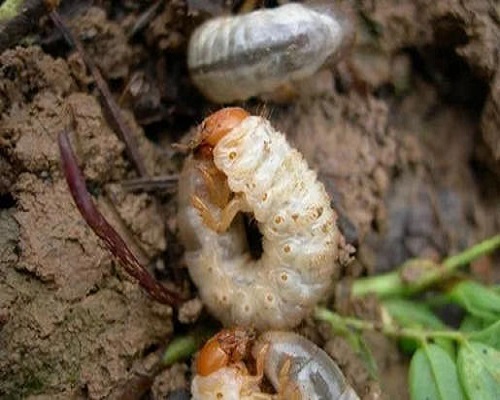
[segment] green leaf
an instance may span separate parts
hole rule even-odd
[[[457,303],[463,307],[471,314],[491,322],[494,322],[500,319],[500,294],[476,282],[468,281],[463,281],[455,286],[448,294],[450,300]]]
[[[446,351],[436,345],[430,344],[422,347],[418,349],[412,358],[410,365],[409,375],[410,395],[412,400],[466,400],[458,378],[456,365]]]
[[[492,347],[498,351],[500,351],[500,320],[482,330],[475,332],[471,332],[467,337],[471,340],[482,343],[488,345]]]
[[[467,314],[460,325],[460,331],[461,331],[465,333],[469,332],[473,332],[482,330],[488,326],[490,325],[484,319],[468,314]]]
[[[470,342],[466,341],[460,346],[457,361],[459,376],[465,391],[470,399],[477,400],[498,400],[500,392],[500,353],[493,348],[478,342]]]
[[[383,305],[389,313],[396,321],[400,326],[407,328],[421,328],[439,330],[448,329],[446,325],[432,312],[430,308],[425,305],[402,299],[391,299],[383,301]],[[404,338],[399,341],[400,348],[406,353],[411,355],[420,345],[418,341],[408,338]],[[444,338],[438,338],[434,342],[447,351],[453,359],[455,355],[455,347],[452,341]]]
[[[383,301],[383,305],[394,319],[403,327],[412,328],[419,327],[423,327],[435,329],[446,329],[446,325],[425,305],[402,299],[391,299]]]
[[[452,340],[444,338],[434,338],[434,343],[446,351],[453,361],[455,361],[456,353],[456,348],[454,343]]]

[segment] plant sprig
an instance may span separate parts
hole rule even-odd
[[[477,244],[456,255],[448,257],[439,264],[429,260],[417,259],[413,259],[406,262],[399,268],[389,273],[372,277],[357,279],[352,286],[352,296],[363,296],[371,293],[375,294],[380,298],[395,296],[407,296],[415,294],[422,291],[439,282],[441,282],[453,275],[459,267],[463,267],[481,256],[492,252],[500,247],[500,234]]]
[[[496,235],[454,256],[449,257],[441,263],[418,259],[408,261],[395,271],[384,275],[357,280],[352,287],[353,298],[373,293],[381,299],[382,322],[373,322],[337,314],[325,308],[316,307],[315,318],[329,323],[334,333],[345,336],[351,344],[362,342],[361,333],[365,331],[375,331],[398,340],[403,350],[412,354],[409,375],[409,389],[412,400],[435,400],[467,399],[496,400],[500,391],[500,293],[497,287],[488,287],[473,281],[464,279],[434,295],[438,305],[454,304],[463,308],[465,316],[459,329],[452,329],[441,321],[427,304],[433,304],[432,299],[424,304],[408,297],[451,278],[459,268],[465,266],[475,259],[500,247],[500,235]],[[353,350],[360,350],[355,345]]]
[[[413,328],[403,328],[394,324],[386,323],[373,322],[350,317],[344,317],[325,308],[321,307],[317,307],[315,311],[315,318],[326,322],[330,323],[335,330],[354,330],[359,332],[366,331],[375,331],[380,332],[387,336],[395,338],[406,338],[413,339],[423,344],[429,341],[439,338],[443,338],[453,340],[459,342],[466,340],[466,336],[462,332],[451,330],[432,330]]]

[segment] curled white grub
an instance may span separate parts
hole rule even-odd
[[[345,49],[352,43],[354,36],[352,24],[345,14],[336,10],[329,4],[321,5],[291,3],[272,9],[264,9],[237,16],[220,17],[208,21],[195,30],[190,39],[188,50],[188,65],[193,82],[206,97],[214,102],[225,103],[246,99],[259,94],[270,92],[289,82],[303,79],[316,73],[322,66],[331,64],[339,58]]]
[[[255,375],[250,374],[247,368],[248,359],[231,360],[232,354],[227,344],[231,337],[226,330],[220,340],[216,337],[210,340],[200,353],[201,363],[213,366],[205,375],[198,369],[192,383],[192,389],[193,399],[223,399],[240,400],[244,399],[263,400],[276,400],[280,399],[295,400],[317,400],[321,399],[338,400],[359,400],[358,396],[354,390],[348,383],[336,363],[321,349],[312,342],[297,334],[290,332],[270,331],[263,334],[252,347],[251,351],[255,365]],[[272,385],[277,394],[263,393],[260,385],[264,375]],[[219,353],[228,350],[227,357],[221,363]]]
[[[191,276],[207,309],[227,326],[241,325],[255,328],[260,331],[271,329],[286,329],[296,326],[326,294],[333,282],[332,276],[338,267],[338,254],[344,240],[336,225],[336,214],[330,206],[330,199],[315,172],[308,167],[302,155],[289,145],[284,135],[274,129],[266,118],[250,115],[240,108],[227,108],[214,113],[201,124],[192,155],[186,162],[179,182],[179,229],[186,248],[185,259]],[[242,213],[246,213],[255,221],[262,236],[262,255],[256,259],[250,253]]]

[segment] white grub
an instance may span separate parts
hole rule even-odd
[[[250,375],[243,362],[231,363],[206,376],[196,375],[192,383],[192,394],[194,400],[210,399],[251,400],[317,400],[321,399],[340,400],[359,400],[358,395],[348,383],[337,365],[325,352],[313,343],[301,336],[290,332],[270,331],[263,334],[253,346],[252,352],[256,365],[256,375]],[[264,375],[272,385],[276,394],[263,393],[259,385]]]
[[[248,116],[227,133],[213,148],[213,160],[200,160],[194,155],[187,160],[179,181],[179,229],[186,248],[185,260],[191,276],[207,309],[226,326],[242,325],[262,331],[270,329],[287,329],[296,326],[326,294],[332,284],[332,277],[338,266],[338,249],[344,242],[336,224],[336,215],[330,206],[330,199],[313,170],[309,169],[302,155],[290,146],[283,134],[275,130],[264,117]],[[218,233],[208,226],[193,204],[193,196],[200,196],[213,215],[222,218],[223,212],[220,207],[210,201],[206,182],[200,171],[213,162],[233,194],[233,201],[239,202],[240,210],[251,213],[262,235],[263,253],[259,259],[252,259],[249,250],[242,215],[238,214],[226,231]]]
[[[333,64],[353,41],[354,33],[352,24],[346,15],[336,10],[330,5],[310,5],[291,3],[272,9],[257,10],[244,15],[221,17],[210,20],[198,27],[191,37],[188,49],[188,65],[193,82],[204,95],[213,102],[224,103],[247,99],[256,95],[270,92],[287,83],[303,79],[312,75],[325,65]]]
[[[263,334],[253,348],[254,357],[258,357],[263,348],[267,349],[264,361],[264,374],[283,399],[311,399],[354,400],[359,398],[354,390],[347,382],[342,372],[333,360],[321,349],[312,342],[297,334],[290,332],[271,331]]]

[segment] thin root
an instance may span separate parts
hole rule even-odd
[[[183,300],[181,295],[167,289],[157,281],[137,259],[117,232],[106,220],[96,207],[86,187],[83,175],[79,167],[68,137],[68,131],[65,130],[58,135],[58,142],[61,156],[63,171],[71,194],[81,214],[94,233],[102,239],[112,254],[116,256],[120,261],[124,269],[129,275],[138,280],[139,283],[148,294],[160,303],[178,306]]]

